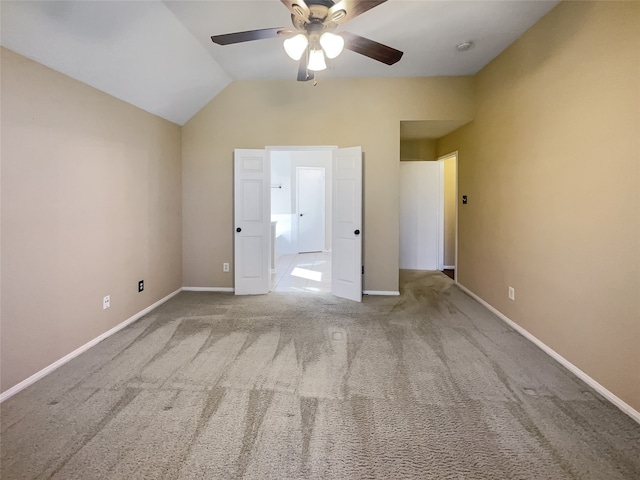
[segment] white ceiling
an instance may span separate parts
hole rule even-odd
[[[146,0],[124,1],[26,1],[2,1],[0,5],[1,27],[1,44],[9,49],[152,113],[182,125],[233,80],[256,79],[289,79],[296,82],[297,63],[289,59],[282,48],[282,39],[276,38],[226,46],[214,45],[210,39],[210,35],[273,27],[291,27],[289,12],[279,0],[175,1]],[[470,1],[390,0],[340,26],[337,31],[346,30],[404,51],[404,56],[396,65],[388,66],[347,50],[333,61],[330,69],[319,73],[315,78],[342,77],[407,77],[475,74],[557,4],[559,0],[476,0]],[[454,46],[470,39],[476,46],[465,52],[457,52]]]

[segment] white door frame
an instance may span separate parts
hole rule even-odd
[[[444,270],[444,255],[445,233],[445,205],[446,201],[445,196],[445,177],[444,160],[438,160],[438,181],[439,185],[438,206],[438,223],[437,227],[438,235],[438,241],[437,270]]]
[[[439,262],[444,263],[444,181],[444,160],[455,159],[455,224],[455,241],[454,264],[454,280],[457,284],[458,272],[458,235],[459,231],[458,220],[459,209],[458,194],[458,181],[459,177],[458,160],[458,152],[457,150],[435,159],[441,164],[442,172],[441,218],[442,226],[442,249],[439,253]]]

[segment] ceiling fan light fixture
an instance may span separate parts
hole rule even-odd
[[[344,39],[339,35],[334,34],[329,32],[326,32],[321,35],[320,40],[320,44],[326,55],[330,59],[336,58],[342,51],[344,47]]]
[[[318,49],[316,50],[310,50],[309,56],[309,60],[307,68],[313,71],[318,71],[325,70],[327,67],[324,56],[323,49]]]
[[[288,56],[294,60],[299,61],[308,45],[308,41],[307,37],[303,34],[299,34],[287,39],[283,41],[284,48]]]

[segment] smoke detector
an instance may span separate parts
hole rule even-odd
[[[462,52],[471,49],[474,45],[475,44],[471,41],[465,41],[456,45],[456,50],[460,52]]]

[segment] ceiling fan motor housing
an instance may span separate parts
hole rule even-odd
[[[295,28],[299,30],[304,30],[311,34],[309,30],[312,25],[321,25],[324,29],[331,30],[335,29],[337,22],[346,17],[346,12],[344,9],[336,10],[329,15],[330,8],[334,6],[334,2],[330,0],[311,0],[306,2],[307,10],[295,2],[292,6],[292,22]]]

